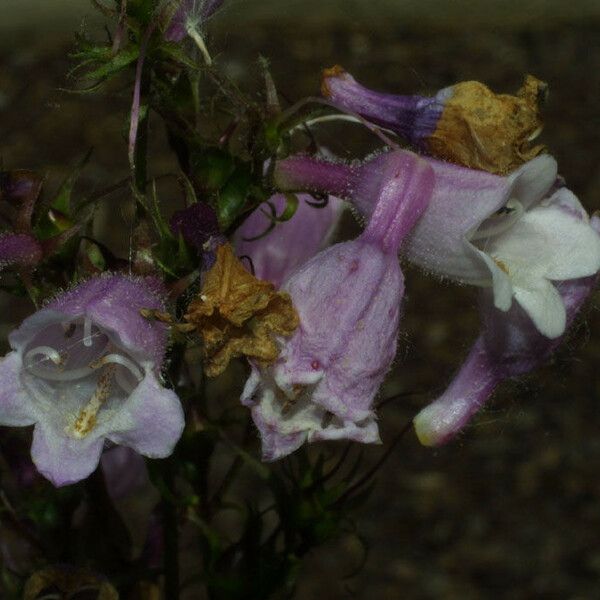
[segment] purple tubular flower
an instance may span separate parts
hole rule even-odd
[[[190,28],[196,29],[213,15],[223,4],[225,0],[179,0],[175,4],[177,5],[166,30],[164,36],[165,40],[172,42],[179,43],[189,34]]]
[[[283,343],[279,360],[271,367],[262,370],[254,366],[242,396],[242,402],[251,408],[254,421],[261,434],[264,460],[275,460],[293,452],[306,441],[348,439],[368,443],[379,443],[379,433],[372,405],[375,396],[394,358],[404,283],[397,257],[399,246],[426,208],[434,183],[433,170],[413,153],[388,153],[376,193],[376,203],[366,230],[357,240],[332,246],[316,255],[292,274],[281,288],[290,294],[300,319],[300,325],[293,337]]]
[[[531,160],[508,176],[503,177],[431,159],[426,159],[435,172],[435,185],[429,206],[402,249],[408,259],[425,270],[459,282],[494,288],[494,306],[505,312],[512,306],[513,298],[524,308],[541,333],[553,339],[562,335],[566,325],[565,307],[553,282],[595,275],[600,267],[600,242],[587,221],[576,218],[577,209],[563,210],[560,206],[580,206],[575,196],[565,188],[554,190],[556,163],[552,157],[545,155]],[[304,157],[292,157],[278,163],[275,172],[276,183],[283,191],[307,190],[333,194],[349,199],[362,214],[368,216],[374,208],[373,199],[387,155],[382,154],[360,165],[347,165]]]
[[[16,234],[7,233],[0,236],[0,269],[13,265],[19,267],[32,267],[38,264],[41,260],[43,256],[43,250],[41,244],[32,236],[24,233]]]
[[[441,397],[420,411],[414,420],[414,427],[421,443],[428,446],[439,446],[452,439],[482,407],[491,396],[495,388],[506,379],[522,375],[533,370],[545,362],[560,344],[563,338],[550,339],[541,334],[533,325],[525,311],[516,304],[505,314],[494,306],[490,292],[484,291],[481,299],[482,332],[450,385]],[[566,308],[567,326],[571,324],[598,282],[598,276],[593,276],[560,282],[556,287]],[[592,217],[590,224],[600,237],[600,218]]]
[[[322,94],[340,109],[358,114],[365,119],[379,126],[396,132],[417,148],[423,151],[427,149],[427,140],[435,131],[444,109],[444,102],[451,94],[451,88],[444,89],[433,97],[425,97],[417,95],[393,95],[370,90],[361,85],[341,67],[337,66],[324,71],[322,83]]]
[[[136,278],[119,275],[108,275],[91,279],[64,293],[24,321],[9,337],[12,350],[0,363],[0,424],[11,426],[35,425],[31,452],[33,461],[39,471],[58,487],[85,479],[96,468],[106,440],[132,448],[143,455],[154,458],[169,456],[182,432],[184,425],[183,409],[175,393],[161,386],[159,379],[167,342],[166,325],[141,317],[140,309],[165,310],[162,287],[157,280]]]
[[[297,268],[329,244],[345,204],[336,197],[329,197],[326,206],[317,209],[309,203],[315,199],[307,195],[300,195],[298,209],[290,220],[277,224],[272,231],[261,237],[268,229],[271,223],[269,218],[260,207],[249,216],[235,233],[234,240],[237,255],[250,257],[252,264],[256,278],[272,281],[277,288]],[[285,207],[285,195],[278,194],[272,197],[269,201],[280,215]]]

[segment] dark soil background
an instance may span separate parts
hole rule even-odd
[[[346,579],[360,563],[363,551],[353,535],[313,554],[304,565],[296,599],[359,599],[600,598],[600,317],[598,292],[553,363],[524,379],[504,385],[462,437],[440,450],[423,449],[410,432],[380,472],[376,489],[358,519],[359,529],[370,550],[361,572]],[[291,100],[318,92],[320,69],[339,62],[367,86],[398,93],[431,92],[461,80],[480,79],[497,91],[514,92],[527,72],[550,83],[543,140],[558,160],[560,172],[590,211],[600,208],[600,21],[574,9],[567,15],[474,22],[468,11],[446,19],[443,10],[424,21],[388,12],[360,19],[333,3],[320,19],[318,3],[308,3],[306,11],[286,16],[285,3],[253,20],[244,11],[252,12],[249,3],[237,4],[214,21],[217,58],[243,85],[259,75],[255,60],[259,53],[269,58],[282,95]],[[81,189],[102,188],[126,175],[126,149],[123,136],[124,115],[130,98],[116,89],[108,96],[78,96],[63,91],[72,39],[68,28],[36,22],[2,30],[0,61],[0,154],[5,168],[35,168],[48,174],[48,187],[55,186],[90,146],[94,148],[94,157],[82,176]],[[478,333],[475,291],[446,285],[408,269],[407,298],[400,355],[383,397],[400,393],[413,393],[381,409],[384,444],[389,441],[420,408],[442,391]],[[340,129],[323,129],[318,138],[341,152],[368,151],[373,147],[349,125],[340,147]],[[172,168],[173,164],[157,124],[154,168],[157,173]],[[120,198],[114,195],[103,226],[121,223]],[[0,315],[4,328],[17,319],[15,312]],[[366,456],[374,462],[383,449],[369,448]]]

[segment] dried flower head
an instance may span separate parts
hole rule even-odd
[[[499,174],[506,174],[543,152],[544,145],[530,145],[541,131],[542,124],[539,112],[539,105],[547,90],[547,84],[528,74],[516,95],[496,94],[483,84],[476,81],[463,82],[446,89],[447,99],[436,129],[426,142],[430,154],[462,165]]]
[[[298,317],[288,294],[276,292],[272,283],[258,279],[248,272],[234,253],[230,244],[223,244],[217,249],[216,262],[207,273],[199,296],[190,303],[185,319],[190,324],[194,325],[197,333],[202,337],[205,349],[207,375],[213,377],[223,372],[233,357],[246,356],[265,364],[273,363],[280,353],[274,335],[290,336],[299,325]]]
[[[516,95],[497,94],[478,81],[462,82],[442,89],[432,96],[386,94],[365,88],[341,67],[337,66],[323,71],[322,94],[341,109],[358,114],[368,121],[399,134],[420,150],[432,156],[472,168],[505,175],[545,150],[543,145],[530,145],[541,131],[540,105],[547,93],[547,84],[528,74],[523,85]]]

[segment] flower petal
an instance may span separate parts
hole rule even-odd
[[[540,203],[540,206],[549,207],[556,207],[570,214],[577,219],[587,223],[590,219],[587,213],[579,200],[572,191],[567,188],[563,187],[558,189],[551,195]]]
[[[527,288],[515,286],[515,298],[531,318],[536,327],[542,334],[551,339],[556,338],[564,333],[566,326],[566,310],[561,295],[550,281],[542,279],[535,282],[532,286]]]
[[[512,173],[508,178],[512,183],[511,198],[517,199],[525,209],[527,209],[538,202],[549,192],[556,180],[557,174],[557,164],[555,159],[551,155],[543,154],[531,160]]]
[[[183,431],[185,424],[183,409],[177,396],[172,390],[162,387],[153,372],[149,371],[107,427],[112,432],[107,434],[107,438],[114,443],[130,447],[143,455],[153,458],[163,458],[169,456],[172,452]]]
[[[91,436],[83,440],[72,438],[41,422],[35,425],[31,453],[32,459],[38,471],[48,479],[57,487],[68,485],[84,479],[90,475],[97,467],[104,444],[103,438],[96,436]]]
[[[406,246],[407,258],[424,269],[455,280],[477,285],[489,280],[490,272],[482,256],[473,252],[468,240],[483,222],[506,204],[509,199],[515,199],[526,208],[532,204],[541,200],[551,187],[556,177],[556,162],[551,156],[540,156],[528,162],[508,177],[501,177],[431,159],[430,163],[434,169],[436,182],[429,206],[417,224]]]
[[[404,247],[408,259],[424,269],[449,278],[466,282],[478,282],[489,279],[489,271],[478,256],[473,253],[466,239],[483,221],[502,207],[511,197],[511,182],[504,178],[480,171],[476,171],[430,159],[429,161],[435,172],[435,184],[432,196],[428,207],[408,238]]]
[[[483,251],[505,264],[514,282],[524,282],[541,277],[557,280],[573,279],[593,275],[600,269],[600,239],[589,224],[576,218],[558,206],[535,208],[526,213],[514,226],[501,235],[486,242]]]
[[[310,196],[301,193],[297,211],[290,220],[277,224],[273,230],[259,239],[251,240],[266,232],[271,222],[260,207],[253,212],[236,232],[234,240],[237,255],[250,257],[256,278],[271,281],[278,288],[294,270],[313,256],[330,242],[344,207],[344,202],[330,195],[327,205],[322,208],[316,208],[307,203],[315,200]],[[285,197],[279,194],[269,198],[279,216],[285,207]]]
[[[487,401],[502,378],[501,372],[497,369],[496,365],[487,352],[484,340],[480,337],[473,346],[467,358],[449,386],[442,396],[421,410],[413,420],[414,427],[419,440],[424,446],[439,446],[449,441],[467,424],[470,419]]]
[[[473,250],[479,254],[481,259],[487,266],[492,276],[492,281],[494,301],[494,305],[500,310],[505,312],[509,310],[512,304],[512,299],[514,292],[513,285],[509,276],[499,265],[494,259],[484,252],[473,246]]]
[[[26,426],[34,424],[36,420],[34,413],[34,407],[30,400],[28,395],[22,386],[20,379],[20,373],[22,366],[21,354],[17,352],[11,352],[0,361],[0,424],[10,426]]]

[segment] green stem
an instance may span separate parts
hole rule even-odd
[[[164,462],[166,462],[163,474],[163,482],[169,493],[163,496],[161,507],[163,522],[164,555],[163,559],[164,569],[164,596],[165,600],[179,600],[180,581],[179,572],[178,524],[177,509],[174,499],[176,496],[175,486],[174,467],[171,457]]]

